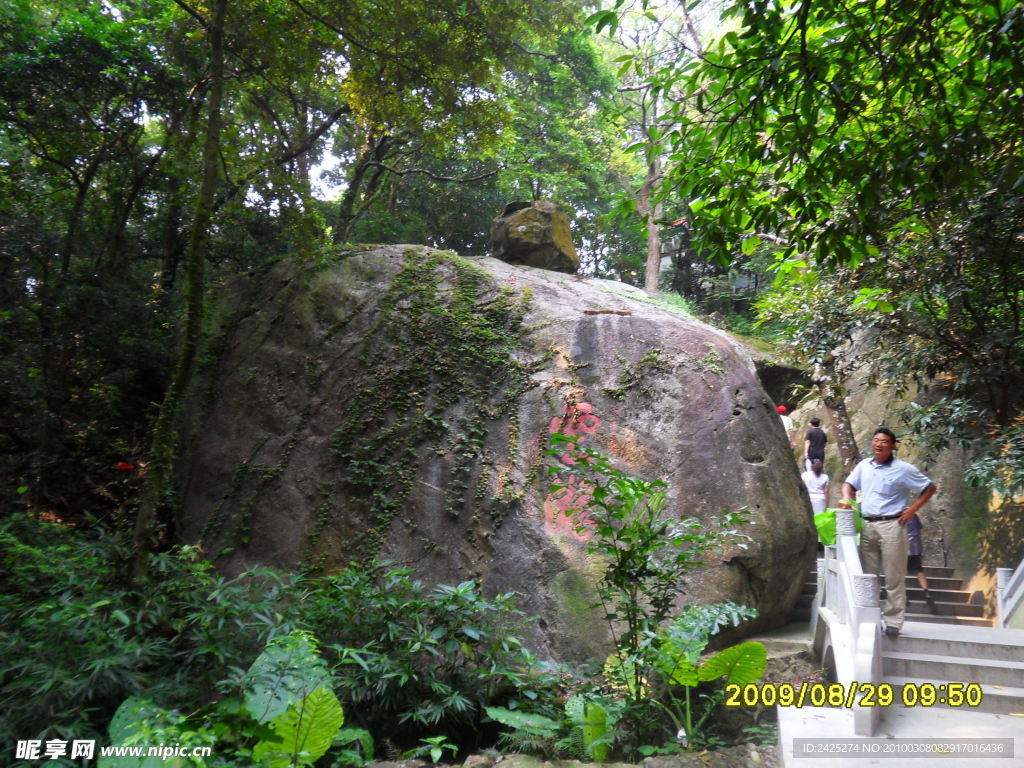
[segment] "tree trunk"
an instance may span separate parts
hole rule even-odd
[[[654,201],[655,195],[654,187],[661,178],[660,159],[656,157],[649,165],[643,186],[640,194],[643,201],[643,208],[642,212],[646,217],[647,249],[644,289],[649,293],[656,293],[659,289],[661,258],[661,247],[660,228],[658,222],[662,217],[663,205],[660,199]]]
[[[157,543],[167,537],[170,524],[173,461],[178,449],[177,418],[186,392],[194,375],[201,337],[204,308],[205,280],[205,265],[214,200],[219,177],[219,143],[222,121],[221,114],[224,80],[224,25],[228,0],[216,0],[207,30],[210,49],[210,66],[207,123],[202,162],[202,177],[186,259],[186,307],[184,336],[173,378],[162,404],[154,427],[146,492],[136,522],[134,534],[135,556],[132,573],[136,579],[147,577],[149,555]]]
[[[376,162],[383,162],[391,143],[387,135],[375,140],[372,136],[367,138],[366,142],[360,151],[346,190],[340,201],[332,240],[336,244],[346,243],[351,234],[353,226],[359,217],[365,211],[366,205],[356,206],[359,201],[370,196],[380,183],[383,173],[381,167],[372,165]],[[367,184],[367,176],[372,167],[374,173]]]
[[[836,387],[831,383],[834,379],[834,373],[830,376],[818,376],[814,382],[820,394],[824,405],[829,414],[832,427],[832,436],[839,452],[843,467],[844,479],[852,472],[861,459],[860,451],[857,446],[842,390]]]
[[[161,261],[158,283],[160,301],[165,302],[173,287],[179,263],[185,250],[183,239],[180,232],[183,217],[182,204],[175,192],[165,213],[165,217],[161,229],[160,247]]]

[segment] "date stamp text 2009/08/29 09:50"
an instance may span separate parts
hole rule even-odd
[[[757,705],[790,707],[823,706],[851,708],[855,706],[868,707],[886,707],[890,706],[921,707],[941,706],[958,707],[978,707],[982,701],[982,687],[976,683],[907,683],[897,688],[887,683],[874,684],[853,682],[848,684],[799,682],[801,683],[727,685],[725,706],[752,707]]]

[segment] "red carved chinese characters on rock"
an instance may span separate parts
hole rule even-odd
[[[592,497],[592,486],[571,474],[564,487],[549,494],[544,502],[545,528],[549,533],[560,533],[584,541],[589,540],[592,534],[589,521],[589,503]],[[569,437],[577,437],[580,442],[601,426],[601,419],[593,411],[593,406],[588,403],[577,403],[566,406],[562,416],[552,418],[548,429],[551,434],[559,433]],[[573,465],[579,461],[570,449],[559,458],[564,464]]]

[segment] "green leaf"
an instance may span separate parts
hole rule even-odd
[[[122,744],[139,730],[138,725],[147,719],[158,716],[162,711],[153,701],[140,697],[128,697],[118,708],[108,727],[108,731],[112,744]]]
[[[600,11],[587,18],[585,24],[595,24],[595,34],[600,34],[605,27],[609,27],[609,35],[613,35],[618,26],[618,14],[614,11],[609,10],[607,11]]]
[[[159,718],[164,711],[152,701],[141,697],[130,697],[122,702],[115,713],[108,728],[111,746],[123,746],[130,743],[138,735],[145,720]],[[97,768],[142,768],[143,758],[122,756],[102,756],[98,757]]]
[[[498,707],[486,707],[485,711],[490,718],[517,731],[521,731],[534,736],[551,737],[557,733],[559,726],[558,722],[541,715],[520,712]]]
[[[690,606],[665,629],[659,633],[660,640],[657,669],[678,684],[692,686],[698,682],[697,667],[700,657],[710,638],[724,626],[735,626],[745,619],[756,616],[755,610],[726,601],[721,603],[702,606]]]
[[[741,250],[744,255],[752,255],[761,242],[760,238],[752,235],[744,240],[741,245]]]
[[[253,760],[266,763],[273,768],[283,768],[294,765],[311,765],[324,755],[333,742],[344,721],[342,708],[335,694],[326,687],[319,687],[298,703],[293,705],[283,714],[271,722],[270,727],[277,738],[259,741],[253,749]]]
[[[616,685],[624,687],[632,699],[637,699],[644,684],[637,666],[635,658],[631,656],[624,656],[620,653],[613,653],[606,660],[604,666],[604,675]]]
[[[673,684],[689,687],[693,687],[698,684],[699,678],[696,666],[686,658],[685,654],[680,653],[673,656],[669,656],[666,660],[670,659],[670,663],[660,662],[659,667]]]
[[[582,726],[583,744],[590,758],[598,762],[603,762],[607,760],[609,745],[606,738],[610,732],[606,709],[600,703],[588,700],[584,702],[584,721]]]
[[[334,743],[338,745],[348,745],[354,743],[358,743],[361,750],[362,758],[366,761],[373,760],[374,746],[372,735],[369,731],[359,728],[343,728],[337,732],[334,738]]]
[[[322,659],[318,656],[315,643],[307,633],[294,632],[290,635],[272,641],[251,666],[245,677],[245,706],[250,715],[260,723],[268,723],[283,715],[290,707],[306,698],[311,692],[321,687],[331,688],[330,676]]]
[[[709,658],[698,667],[699,678],[703,681],[709,681],[725,676],[727,684],[734,684],[742,686],[758,681],[764,673],[766,666],[766,649],[763,643],[750,641],[727,648]]]

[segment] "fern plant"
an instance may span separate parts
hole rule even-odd
[[[621,707],[606,697],[598,697],[581,694],[575,694],[567,699],[564,706],[567,717],[573,727],[570,736],[571,742],[581,756],[598,762],[606,761],[615,739],[615,726],[621,714]]]
[[[500,746],[549,759],[556,757],[556,746],[563,723],[539,714],[531,713],[499,707],[485,707],[487,716],[510,729],[502,733],[499,739]]]
[[[564,717],[558,720],[539,714],[497,707],[486,707],[488,717],[509,728],[500,737],[499,744],[515,751],[535,754],[545,758],[563,757],[594,760],[600,762],[607,760],[610,748],[614,742],[614,729],[622,708],[606,697],[576,694],[569,697],[564,704]]]

